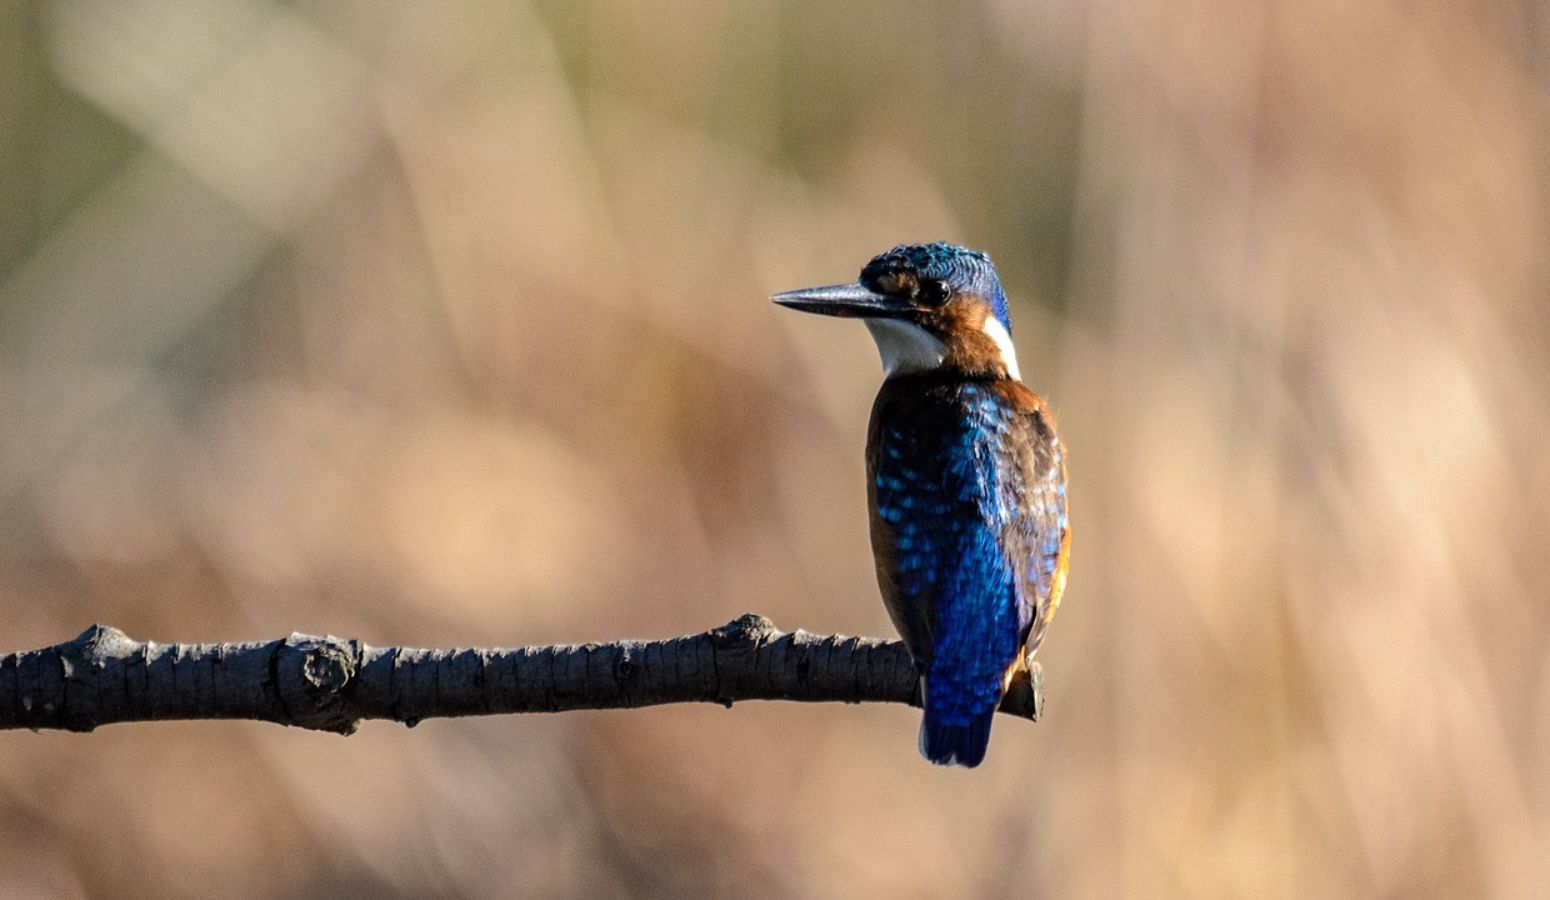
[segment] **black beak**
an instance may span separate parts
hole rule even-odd
[[[907,303],[885,295],[876,293],[857,283],[808,288],[775,294],[771,299],[777,304],[800,311],[840,317],[896,317],[909,311],[913,308]]]

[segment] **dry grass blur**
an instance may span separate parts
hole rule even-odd
[[[985,2],[907,12],[884,2],[319,3],[23,0],[0,11],[0,650],[54,643],[99,620],[157,640],[261,639],[300,629],[421,645],[510,644],[683,633],[757,609],[786,627],[887,634],[865,538],[861,445],[878,364],[862,328],[781,313],[769,292],[850,277],[870,254],[903,240],[954,239],[990,250],[1010,288],[1025,376],[1056,403],[1071,452],[1076,539],[1071,591],[1044,649],[1049,717],[1034,727],[1003,721],[981,771],[934,771],[915,755],[916,714],[897,708],[761,705],[368,726],[351,740],[243,723],[118,726],[91,736],[0,734],[0,896],[607,895],[1097,897],[1550,896],[1550,465],[1550,12],[1535,2]]]

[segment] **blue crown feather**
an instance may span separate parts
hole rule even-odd
[[[908,271],[921,279],[933,279],[947,282],[955,291],[977,293],[988,301],[996,318],[1010,333],[1011,327],[1006,297],[995,268],[988,255],[980,251],[944,242],[934,242],[925,244],[899,245],[872,259],[863,269],[861,279],[863,283],[868,283],[884,272]]]

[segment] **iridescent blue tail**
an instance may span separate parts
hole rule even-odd
[[[933,703],[928,695],[923,697],[924,714],[919,737],[920,752],[927,760],[938,765],[957,765],[971,768],[980,764],[985,757],[990,737],[991,725],[996,712],[994,705],[982,712],[968,713],[958,708]],[[925,693],[924,679],[921,687]]]

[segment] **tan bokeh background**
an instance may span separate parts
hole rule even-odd
[[[769,704],[367,726],[350,740],[248,723],[119,725],[90,736],[0,734],[0,896],[604,895],[1094,897],[1550,896],[1550,534],[1550,189],[1550,14],[1542,4],[1326,0],[891,3],[332,3],[22,2],[0,7],[0,634],[5,650],[55,643],[98,620],[162,641],[260,640],[298,630],[417,645],[519,644],[686,633],[755,609],[789,628],[887,634],[866,542],[860,450],[879,367],[863,328],[773,309],[771,291],[851,278],[868,256],[900,241],[952,239],[990,250],[1009,286],[1024,374],[1055,403],[1071,450],[1076,554],[1067,601],[1046,642],[1047,720],[1001,723],[982,770],[935,771],[915,755],[916,714],[901,708]]]

